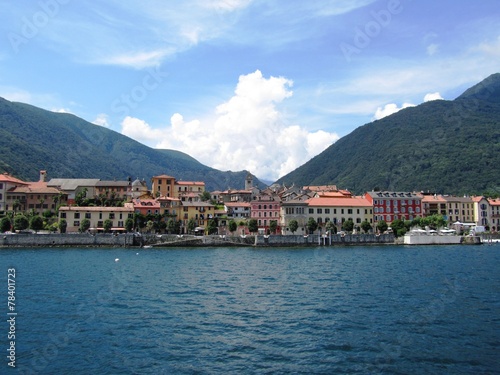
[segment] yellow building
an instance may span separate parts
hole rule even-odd
[[[104,231],[104,222],[107,220],[112,220],[111,231],[124,231],[126,218],[133,218],[134,211],[134,207],[133,203],[125,203],[124,207],[107,207],[91,206],[87,207],[71,206],[64,206],[59,208],[59,221],[64,218],[67,223],[66,232],[78,232],[82,220],[87,219],[90,221],[90,231]]]
[[[155,197],[163,196],[164,197],[174,197],[175,178],[171,176],[165,175],[158,175],[160,176],[155,176],[151,178],[152,184],[152,195]]]
[[[188,229],[187,230],[190,219],[194,219],[195,223],[195,227],[206,229],[208,224],[208,220],[215,218],[215,206],[207,202],[182,202],[181,211],[181,217],[182,227],[184,228],[184,232],[187,233]]]

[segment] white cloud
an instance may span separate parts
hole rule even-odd
[[[72,113],[69,109],[63,108],[55,108],[51,110],[52,112],[61,113],[67,113],[72,114]]]
[[[200,120],[185,121],[182,115],[176,113],[171,117],[170,125],[162,129],[155,129],[141,119],[126,117],[122,124],[123,134],[160,148],[176,149],[187,153],[206,165],[222,170],[248,170],[257,176],[265,179],[274,180],[295,169],[325,149],[339,138],[337,134],[320,131],[311,132],[301,126],[288,124],[279,108],[279,104],[294,94],[291,90],[292,82],[284,77],[264,78],[259,70],[252,73],[240,76],[234,95],[230,99],[216,107],[214,116]]]
[[[443,100],[443,98],[438,91],[434,93],[429,93],[424,96],[424,102],[435,100]]]
[[[378,107],[375,113],[374,118],[376,120],[378,120],[390,115],[394,114],[402,109],[410,107],[414,107],[416,105],[409,103],[405,103],[400,107],[398,107],[398,105],[394,103],[389,103],[391,104],[387,104],[382,108],[383,107]]]
[[[92,123],[96,125],[102,126],[106,128],[110,128],[111,126],[108,119],[109,119],[107,114],[101,113],[102,114],[98,114],[96,118]]]
[[[432,56],[438,52],[439,50],[439,45],[435,43],[431,43],[433,44],[428,45],[426,50],[428,55],[431,56]]]

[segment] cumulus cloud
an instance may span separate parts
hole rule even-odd
[[[108,115],[101,113],[102,114],[98,114],[96,118],[92,123],[96,125],[102,126],[108,128],[112,127],[111,126],[109,123],[108,119]]]
[[[424,102],[435,100],[443,100],[443,98],[438,91],[434,93],[429,93],[424,96]]]
[[[410,107],[414,107],[416,105],[409,103],[405,103],[400,107],[398,107],[398,105],[394,103],[389,103],[391,104],[387,104],[382,108],[383,107],[378,107],[375,113],[374,118],[376,120],[378,120],[390,115],[394,114],[402,109]]]
[[[283,77],[273,77],[265,78],[259,70],[247,75],[240,76],[234,94],[230,99],[216,107],[214,115],[201,120],[186,121],[182,115],[177,113],[172,116],[169,125],[162,129],[155,129],[141,119],[126,117],[122,124],[123,134],[160,148],[176,149],[187,153],[205,164],[221,170],[248,170],[260,178],[275,180],[298,167],[339,139],[337,134],[320,130],[312,132],[296,124],[289,124],[280,109],[280,103],[294,94],[291,90],[293,82]]]

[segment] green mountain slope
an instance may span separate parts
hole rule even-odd
[[[415,107],[407,108],[387,117],[360,127],[338,141],[323,152],[302,166],[282,178],[277,182],[298,185],[313,185],[332,184],[360,193],[374,189],[408,191],[431,191],[441,193],[456,194],[494,192],[500,193],[500,74],[494,74],[466,91],[459,97],[453,101],[442,100],[427,102]]]
[[[180,180],[190,180],[205,181],[208,190],[224,190],[228,188],[243,188],[247,171],[231,172],[222,172],[204,165],[188,155],[178,151],[153,149],[111,130],[90,123],[74,115],[49,112],[27,104],[11,102],[0,97],[0,173],[8,172],[19,178],[27,180],[37,180],[41,169],[47,170],[50,178],[94,178],[123,180],[129,177],[144,179],[148,182],[153,175],[169,174]]]

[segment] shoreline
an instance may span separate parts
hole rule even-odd
[[[412,246],[421,245],[478,244],[486,243],[479,237],[461,236],[459,242],[455,239],[449,243],[441,241],[433,242],[431,236],[423,243],[405,244],[402,238],[395,238],[393,234],[375,235],[371,234],[325,235],[255,235],[237,236],[215,235],[207,236],[160,234],[144,234],[140,235],[135,233],[111,234],[68,233],[64,234],[56,233],[42,234],[3,234],[0,238],[0,248],[11,248],[26,247],[30,248],[47,247],[122,247],[145,248],[194,247],[212,247],[216,246],[223,247],[286,247],[323,246],[382,245],[405,245]]]

